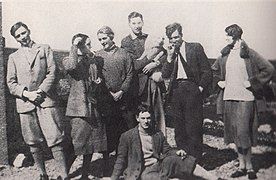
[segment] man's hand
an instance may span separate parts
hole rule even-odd
[[[201,86],[199,86],[200,93],[201,92],[203,91],[203,87]]]
[[[114,93],[110,91],[110,92],[113,97],[114,101],[117,101],[121,99],[123,94],[123,91],[121,90],[119,91],[115,93]]]
[[[41,92],[37,91],[30,91],[24,90],[23,92],[23,96],[27,98],[29,100],[33,102],[34,102],[41,99],[42,97],[42,96]]]
[[[144,74],[145,74],[149,73],[152,69],[158,66],[156,62],[152,62],[148,64],[142,69],[144,70],[142,70]]]
[[[171,43],[166,49],[167,53],[167,60],[169,63],[173,61],[173,57],[175,53],[175,45],[174,47]]]
[[[184,159],[184,158],[187,154],[184,150],[180,149],[182,150],[179,150],[175,153],[183,159]]]

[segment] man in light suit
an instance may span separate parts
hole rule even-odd
[[[61,169],[58,179],[67,179],[67,173],[62,143],[64,138],[64,132],[61,125],[61,119],[58,110],[55,106],[56,93],[55,89],[56,75],[56,63],[53,58],[53,53],[49,45],[43,44],[36,44],[30,37],[30,31],[26,24],[19,22],[11,27],[10,33],[21,46],[18,50],[9,56],[7,72],[7,84],[11,94],[16,97],[17,111],[19,113],[22,132],[24,140],[29,146],[33,156],[35,163],[40,171],[40,180],[45,180],[49,179],[45,168],[41,143],[46,140],[47,145],[51,148],[53,155]]]
[[[174,23],[166,26],[166,34],[169,39],[170,44],[167,51],[167,61],[164,65],[162,71],[162,78],[170,78],[170,82],[167,93],[166,104],[171,107],[167,114],[171,115],[175,121],[174,128],[175,126],[175,139],[178,147],[185,150],[199,160],[202,154],[202,147],[203,135],[202,131],[203,119],[203,99],[208,93],[208,87],[212,81],[212,71],[207,57],[201,44],[197,43],[190,43],[183,40],[182,26],[178,23]]]

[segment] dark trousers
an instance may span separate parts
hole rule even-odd
[[[111,152],[118,149],[119,139],[122,133],[128,130],[127,124],[126,121],[123,116],[124,112],[123,107],[121,102],[110,101],[110,112],[105,116],[103,118],[105,125],[106,129],[107,143],[107,148],[108,152]]]
[[[199,89],[198,85],[190,81],[182,81],[178,81],[172,86],[171,105],[172,113],[171,113],[174,118],[175,138],[177,147],[185,150],[189,154],[200,160],[202,154],[203,132],[203,127],[202,129],[203,121],[203,101],[202,94]]]
[[[166,180],[170,178],[184,178],[186,179],[192,175],[196,165],[195,158],[191,156],[187,156],[186,158],[182,160],[179,156],[174,155],[172,156],[168,156],[163,159],[162,162],[154,164],[144,169],[141,175],[140,180]]]

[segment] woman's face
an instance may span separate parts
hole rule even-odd
[[[226,32],[226,39],[225,39],[227,44],[231,44],[233,41],[233,37],[228,35]]]
[[[91,42],[90,38],[87,38],[84,45],[89,51],[91,48]]]

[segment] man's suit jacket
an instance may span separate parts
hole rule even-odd
[[[39,89],[46,93],[46,97],[44,101],[39,105],[42,107],[51,107],[55,105],[54,99],[56,98],[55,84],[56,80],[56,63],[53,58],[53,53],[49,45],[41,44],[33,44],[33,45],[30,51],[29,58],[26,55],[26,54],[22,48],[20,48],[15,52],[9,56],[7,72],[7,84],[9,88],[11,94],[16,96],[16,100],[17,108],[18,113],[23,113],[31,111],[35,109],[35,105],[22,96],[24,89],[31,91],[35,91]]]
[[[138,129],[138,126],[122,134],[120,140],[118,151],[117,159],[115,163],[113,173],[111,177],[111,179],[119,179],[119,176],[124,172],[125,179],[138,179],[142,173],[144,161],[143,163],[143,155],[141,142]],[[170,146],[167,142],[162,132],[157,132],[152,135],[153,139],[153,156],[159,160],[160,160],[167,156],[171,155],[175,155],[176,151],[176,149],[170,147]]]
[[[193,74],[195,83],[199,86],[203,87],[204,90],[203,93],[205,97],[209,95],[209,94],[208,90],[211,85],[212,81],[212,73],[210,64],[207,57],[201,44],[197,43],[190,43],[186,42],[185,44],[186,52],[186,59],[190,72]],[[162,70],[162,77],[166,79],[170,79],[170,81],[167,93],[168,97],[169,98],[172,92],[172,87],[176,81],[178,68],[178,60],[174,59],[171,63],[167,62],[164,63]]]

